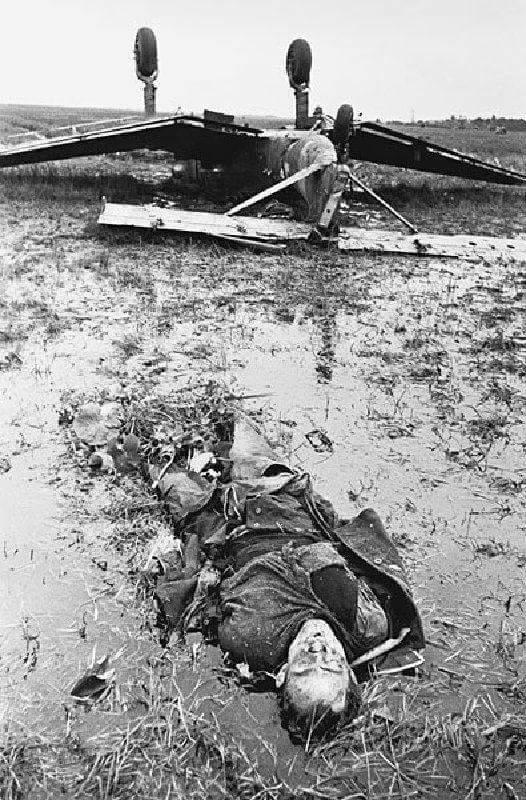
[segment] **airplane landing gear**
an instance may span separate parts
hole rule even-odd
[[[154,82],[158,75],[157,46],[155,35],[150,28],[143,27],[138,30],[135,41],[134,52],[137,78],[144,83],[144,100],[145,114],[152,117],[156,111],[155,97],[156,89]]]
[[[156,36],[150,28],[143,27],[137,31],[134,48],[134,52],[137,76],[141,79],[147,78],[156,79],[158,71],[157,50]]]
[[[348,148],[349,138],[352,133],[354,115],[352,106],[348,104],[344,104],[339,107],[335,120],[331,138],[338,154],[338,158],[340,162],[344,161],[346,156],[346,152]]]
[[[291,88],[296,89],[302,86],[306,88],[309,86],[310,76],[310,72],[312,64],[312,54],[310,46],[306,40],[302,39],[296,39],[290,45],[287,52],[286,61],[286,71],[290,81]]]
[[[302,130],[308,129],[309,125],[308,90],[310,78],[310,72],[312,64],[312,54],[310,46],[306,40],[302,39],[296,39],[290,45],[287,52],[286,61],[286,71],[289,79],[289,83],[295,94],[296,102],[296,128]]]

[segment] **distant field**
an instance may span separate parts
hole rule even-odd
[[[492,164],[526,174],[526,132],[512,131],[503,135],[487,129],[434,126],[429,125],[423,126],[395,123],[385,123],[390,127],[401,132],[424,139],[429,142],[476,156]],[[421,187],[434,192],[446,191],[450,189],[461,190],[467,187],[478,188],[481,192],[504,192],[511,198],[517,190],[509,188],[502,190],[493,185],[430,174],[413,170],[403,170],[388,166],[364,163],[363,167],[368,177],[372,178],[377,186],[398,188],[402,184],[411,187]]]
[[[0,140],[26,133],[44,133],[60,127],[130,117],[142,120],[143,116],[140,112],[127,109],[105,108],[77,108],[54,106],[0,104]],[[479,155],[490,159],[506,157],[526,158],[526,132],[511,131],[503,135],[491,130],[472,127],[421,125],[414,125],[399,123],[385,123],[393,128],[444,146]],[[292,118],[266,115],[240,115],[235,116],[236,123],[265,128],[278,128],[293,123]],[[161,111],[158,116],[168,115],[173,112]]]
[[[393,124],[392,127],[403,132],[449,148],[457,149],[466,152],[475,153],[483,157],[498,157],[519,155],[525,158],[526,154],[526,132],[510,131],[503,135],[488,129],[478,129],[474,127],[447,127],[427,125],[423,127],[417,125]]]
[[[238,124],[247,124],[252,127],[256,127],[268,129],[276,129],[292,125],[294,121],[292,117],[259,116],[251,115],[241,115],[235,117],[235,122]]]
[[[55,106],[0,104],[0,141],[5,141],[13,137],[20,139],[26,134],[44,134],[59,128],[67,126],[93,123],[102,120],[116,120],[128,117],[142,119],[144,114],[135,110],[108,108],[74,108]],[[268,116],[241,115],[235,118],[237,124],[247,124],[253,127],[278,128],[293,123],[291,118]],[[164,116],[173,113],[169,111],[161,111],[158,116]]]
[[[69,126],[73,124],[89,123],[104,119],[116,119],[131,116],[141,117],[138,112],[125,109],[97,108],[74,108],[32,105],[0,105],[0,139],[24,133],[44,133],[52,129],[63,126]]]

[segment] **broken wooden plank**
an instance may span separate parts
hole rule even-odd
[[[380,254],[399,254],[443,258],[452,258],[475,261],[485,260],[490,261],[502,260],[513,261],[526,261],[526,238],[509,239],[485,236],[425,234],[411,235],[403,234],[398,232],[375,229],[347,228],[340,230],[338,244],[339,250],[366,252]]]
[[[238,237],[224,235],[220,236],[221,240],[243,245],[250,247],[255,250],[266,252],[270,252],[283,251],[286,246],[284,242],[275,242],[265,241],[261,239],[251,239],[247,237]]]
[[[308,166],[269,188],[262,191],[227,211],[225,215],[230,216],[237,214],[240,211],[300,181],[318,171],[325,168],[330,162],[321,161]]]
[[[308,239],[313,226],[288,220],[245,217],[232,218],[222,214],[209,212],[191,211],[174,208],[163,208],[152,205],[138,205],[106,203],[98,219],[99,224],[117,226],[127,226],[148,229],[210,235],[216,237],[251,240],[272,243],[281,243],[286,241]]]

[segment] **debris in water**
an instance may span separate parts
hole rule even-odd
[[[488,541],[475,544],[475,552],[481,554],[485,554],[491,557],[508,554],[510,551],[509,543],[505,544],[495,541],[495,539],[491,539]]]
[[[13,368],[20,367],[23,363],[22,359],[16,351],[12,351],[7,353],[4,357],[0,359],[0,370],[7,370]]]
[[[74,415],[72,407],[68,405],[62,408],[59,412],[59,417],[58,421],[59,425],[70,425],[74,419]]]
[[[100,700],[103,696],[112,686],[115,675],[115,668],[111,666],[110,656],[108,655],[95,663],[93,653],[93,658],[92,665],[73,687],[70,694],[79,701],[84,702]],[[114,661],[123,653],[123,647],[112,656]]]
[[[0,474],[5,473],[7,473],[12,467],[12,465],[10,461],[7,457],[0,457]]]
[[[155,568],[160,568],[161,573],[164,573],[166,569],[174,560],[174,554],[182,563],[182,552],[181,541],[175,538],[171,532],[163,529],[156,538],[152,542],[142,570],[147,572]]]
[[[305,434],[305,436],[313,448],[317,452],[333,452],[333,443],[325,432],[319,429],[316,429]]]
[[[241,662],[234,665],[240,677],[246,680],[250,680],[253,676],[253,673],[249,666],[247,662]]]
[[[115,468],[115,462],[110,454],[102,450],[98,450],[91,454],[88,463],[92,469],[102,472],[113,472]]]
[[[90,402],[81,407],[77,413],[73,422],[73,429],[79,440],[91,447],[101,447],[106,445],[109,441],[117,436],[120,426],[120,421],[115,412],[114,404],[106,404],[101,407],[98,403]]]

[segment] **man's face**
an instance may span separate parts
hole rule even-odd
[[[344,710],[346,694],[354,677],[345,656],[343,647],[328,624],[321,620],[310,620],[304,624],[296,637],[290,645],[286,670],[287,695],[292,703],[300,709],[306,709],[310,706],[322,703],[329,705],[336,714]]]

